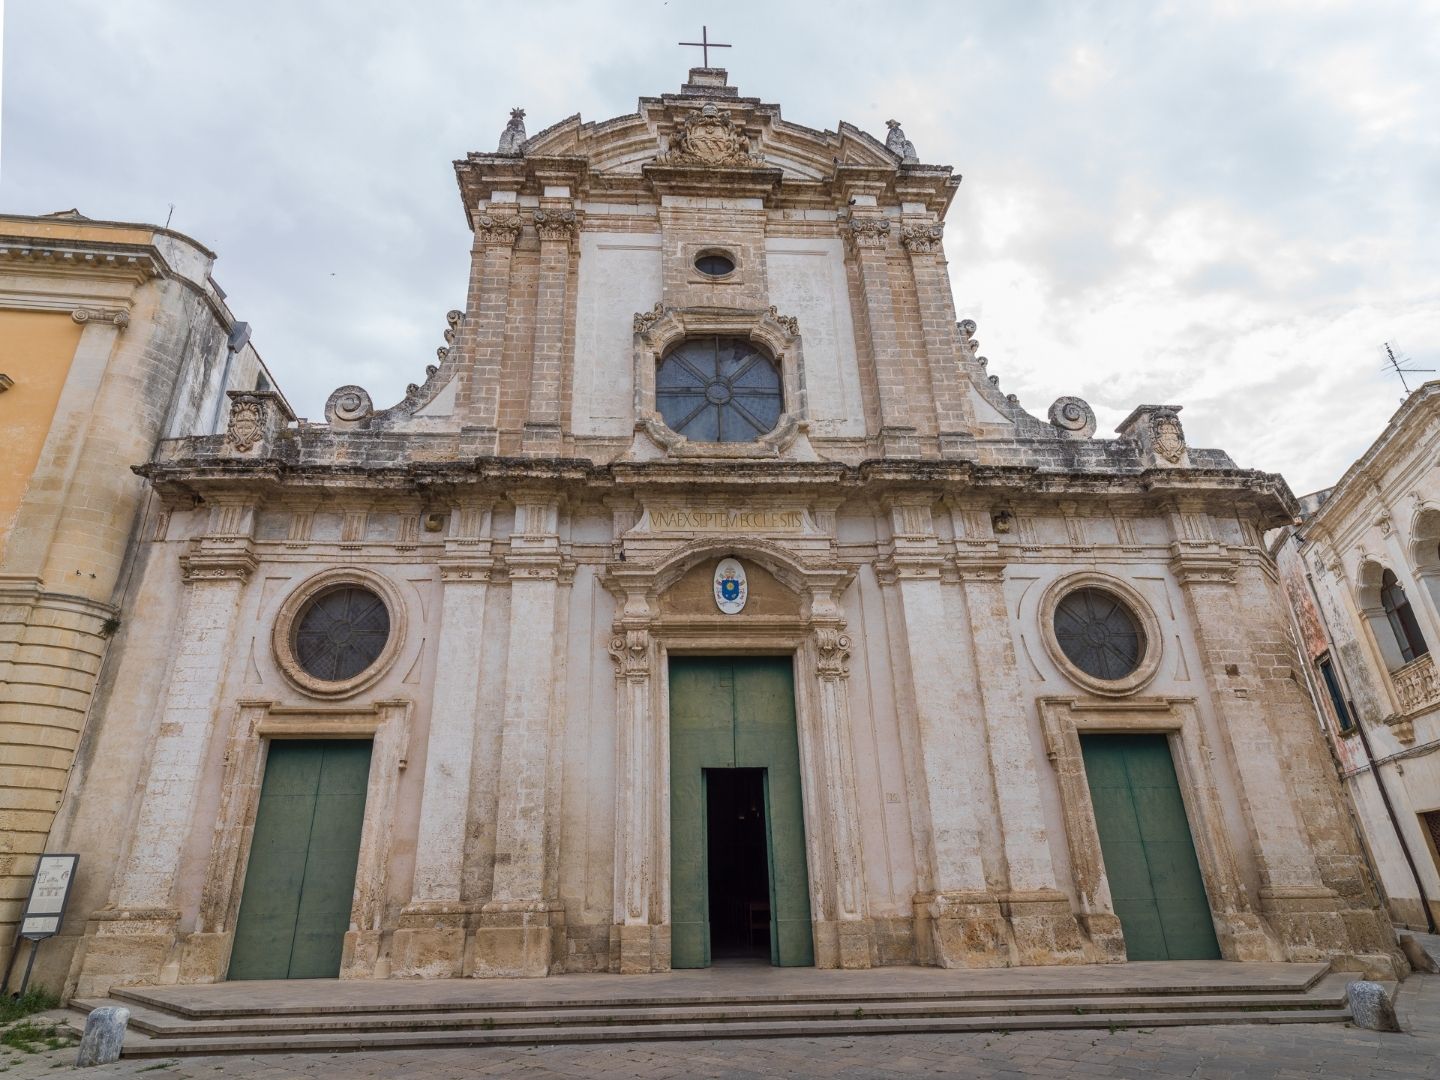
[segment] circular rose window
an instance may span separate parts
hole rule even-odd
[[[1119,597],[1103,589],[1087,587],[1074,590],[1061,598],[1055,608],[1054,621],[1055,638],[1066,658],[1080,670],[1096,679],[1119,680],[1127,678],[1139,668],[1145,652],[1145,634],[1137,618]]]
[[[325,682],[343,682],[354,678],[373,666],[383,653],[390,636],[389,612],[382,598],[373,591],[355,584],[340,584],[324,590],[309,599],[295,621],[293,633],[293,653],[295,661],[307,675]]]

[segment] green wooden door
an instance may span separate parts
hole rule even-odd
[[[339,973],[344,936],[349,927],[371,751],[369,741],[275,741],[269,748],[229,968],[229,979],[334,978]]]
[[[670,665],[671,744],[671,869],[672,967],[704,967],[710,964],[705,786],[704,769],[765,768],[767,828],[770,867],[772,962],[781,966],[808,966],[814,963],[792,666],[790,657],[674,657]]]
[[[1220,951],[1167,739],[1163,734],[1082,736],[1081,746],[1115,912],[1120,919],[1129,960],[1220,959]]]

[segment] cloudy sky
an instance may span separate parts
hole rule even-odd
[[[389,405],[432,359],[449,308],[463,306],[469,240],[450,163],[470,150],[492,150],[511,106],[525,106],[531,134],[576,111],[592,121],[634,111],[637,97],[676,90],[696,57],[674,43],[695,38],[702,22],[733,48],[716,53],[744,94],[780,103],[788,120],[832,129],[844,118],[883,138],[886,118],[899,117],[924,162],[953,164],[965,179],[949,217],[947,242],[958,315],[972,317],[1001,386],[1040,416],[1059,394],[1080,394],[1093,404],[1105,433],[1137,402],[1180,404],[1191,442],[1227,448],[1241,465],[1282,471],[1298,493],[1330,484],[1378,432],[1402,394],[1397,379],[1381,374],[1381,342],[1394,340],[1418,367],[1440,367],[1440,8],[1438,0],[1167,3],[920,2],[619,0],[439,3],[10,0],[5,12],[0,211],[37,214],[75,206],[90,217],[165,222],[220,253],[216,276],[298,412],[318,418],[331,388],[357,381]]]

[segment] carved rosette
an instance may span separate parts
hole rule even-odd
[[[905,226],[902,230],[901,241],[904,247],[912,254],[932,254],[941,252],[944,227],[942,221],[929,224]]]
[[[851,640],[840,628],[822,627],[815,630],[815,639],[817,662],[817,674],[823,678],[843,678],[849,675],[848,665],[851,654],[850,648]]]
[[[536,229],[541,241],[557,241],[570,242],[575,235],[577,227],[577,218],[574,210],[536,210],[533,216]]]
[[[669,150],[657,158],[657,163],[664,165],[696,165],[710,167],[733,166],[751,167],[764,164],[763,158],[750,152],[750,141],[728,115],[713,103],[708,103],[688,117],[674,136]]]
[[[607,650],[616,666],[617,677],[632,678],[648,678],[650,673],[650,635],[647,629],[630,629],[614,635]]]
[[[852,218],[848,222],[845,235],[856,248],[886,248],[891,230],[891,222],[884,218],[876,217]]]
[[[523,227],[522,223],[518,216],[509,215],[505,216],[482,214],[476,217],[474,225],[475,234],[477,241],[487,246],[513,247],[520,237]]]
[[[1097,423],[1093,411],[1085,400],[1072,396],[1064,396],[1056,400],[1050,407],[1048,414],[1049,422],[1069,438],[1091,438],[1096,431]]]
[[[651,310],[647,312],[635,313],[633,317],[633,333],[638,334],[647,333],[664,315],[664,307],[662,302],[657,302]]]

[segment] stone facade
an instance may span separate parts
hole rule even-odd
[[[124,599],[127,584],[151,549],[137,538],[154,523],[158,507],[130,466],[149,457],[163,438],[209,434],[221,418],[225,389],[269,384],[258,356],[243,338],[210,273],[215,255],[184,235],[153,227],[91,220],[72,211],[46,217],[0,216],[0,438],[4,468],[0,472],[0,968],[8,962],[16,921],[67,781],[112,640],[134,612]]]
[[[969,320],[956,322],[946,271],[942,222],[960,179],[853,128],[810,130],[727,85],[724,71],[696,68],[681,93],[641,100],[637,113],[596,124],[570,118],[526,140],[515,116],[497,154],[472,154],[455,165],[474,250],[467,309],[450,313],[436,364],[388,410],[351,385],[332,394],[324,424],[294,423],[275,394],[235,395],[226,433],[167,440],[142,470],[164,510],[147,538],[122,655],[55,843],[88,853],[76,924],[50,955],[81,994],[121,981],[211,981],[226,977],[267,747],[286,737],[375,740],[342,977],[538,976],[560,971],[654,972],[671,966],[668,658],[691,653],[792,656],[815,963],[828,968],[917,963],[959,967],[1123,961],[1125,956],[1079,747],[1096,732],[1158,732],[1172,749],[1221,951],[1230,959],[1320,959],[1392,975],[1403,963],[1378,903],[1297,670],[1278,578],[1260,535],[1295,513],[1283,481],[1186,442],[1176,406],[1139,406],[1114,440],[1098,440],[1088,405],[1063,397],[1042,422],[997,388]],[[657,365],[678,344],[716,336],[742,340],[773,362],[781,405],[774,426],[748,441],[696,442],[669,425],[657,394]],[[386,648],[355,678],[318,685],[298,660],[286,619],[337,580],[364,585],[391,613]],[[1072,664],[1053,632],[1055,606],[1083,586],[1120,598],[1143,626],[1143,656],[1124,679],[1100,679]],[[724,615],[709,592],[722,558],[745,566],[751,594],[741,614]]]
[[[1440,693],[1431,650],[1440,642],[1440,488],[1432,467],[1440,447],[1440,383],[1431,381],[1412,393],[1377,440],[1334,487],[1303,499],[1300,523],[1277,533],[1271,542],[1309,664],[1307,678],[1336,755],[1393,918],[1413,929],[1433,930],[1440,915]],[[1420,639],[1407,655],[1385,606],[1403,594]],[[1384,596],[1387,573],[1403,593]]]

